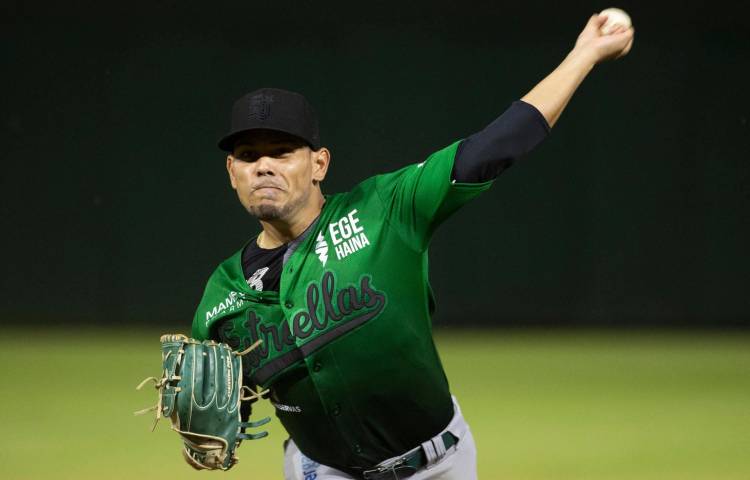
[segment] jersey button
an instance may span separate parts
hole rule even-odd
[[[286,301],[285,303],[285,307],[289,309],[291,309],[294,305],[292,301]]]
[[[322,364],[319,362],[315,362],[313,366],[313,367],[314,372],[319,372],[322,368]]]
[[[340,415],[341,412],[340,407],[338,404],[335,404],[331,412],[332,416],[336,416]]]
[[[362,453],[362,449],[360,445],[355,443],[354,448],[355,453],[360,454]]]

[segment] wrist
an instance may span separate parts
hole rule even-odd
[[[584,47],[575,47],[568,55],[565,60],[565,62],[583,70],[587,73],[592,70],[594,66],[598,63],[596,53],[591,50]]]

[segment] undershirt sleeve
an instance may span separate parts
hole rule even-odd
[[[542,114],[531,104],[519,100],[512,103],[506,111],[482,130],[470,136],[461,142],[456,153],[452,173],[452,180],[461,183],[480,183],[495,179],[499,174],[512,165],[514,161],[535,148],[549,133],[550,127]]]

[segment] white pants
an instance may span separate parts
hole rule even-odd
[[[459,439],[458,444],[448,449],[444,457],[431,465],[423,468],[409,478],[409,480],[477,480],[476,463],[476,446],[469,427],[462,415],[455,397],[453,397],[454,415],[450,423],[442,433],[448,430]],[[284,467],[284,480],[354,480],[354,477],[334,468],[320,464],[306,457],[290,438],[285,450]]]

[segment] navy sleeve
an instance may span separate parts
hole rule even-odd
[[[520,100],[512,103],[506,111],[485,128],[462,141],[457,151],[451,178],[458,183],[480,183],[494,179],[514,162],[518,158],[532,150],[548,135],[550,128],[545,118],[534,106]]]

